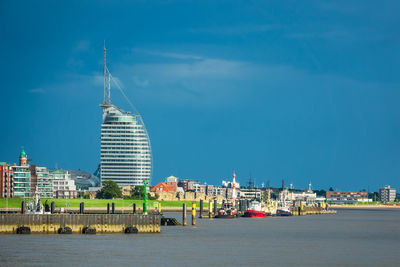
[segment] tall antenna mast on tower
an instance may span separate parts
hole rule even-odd
[[[111,104],[111,74],[108,70],[109,77],[108,75],[108,103]]]
[[[106,67],[106,54],[105,39],[104,41],[104,64],[103,62],[104,66],[104,104],[106,104],[106,97],[107,91],[106,93],[107,87],[107,80],[106,82],[107,78],[106,73],[107,72]]]

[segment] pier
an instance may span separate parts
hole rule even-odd
[[[0,233],[21,233],[21,229],[24,229],[23,232],[47,234],[68,233],[80,234],[89,233],[161,233],[160,225],[161,221],[161,215],[125,214],[0,214]]]

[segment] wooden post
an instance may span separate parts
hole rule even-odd
[[[81,202],[80,205],[80,214],[84,214],[84,202]]]
[[[217,214],[217,201],[218,200],[214,199],[214,204],[213,208],[214,212],[213,211],[215,217]]]
[[[24,214],[25,212],[25,201],[22,201],[21,204],[21,214]]]
[[[107,203],[107,214],[110,214],[110,203]]]
[[[213,201],[209,200],[209,219],[213,218],[212,217],[212,202]]]
[[[111,213],[114,214],[115,214],[115,203],[112,203],[112,208]]]
[[[203,218],[203,200],[200,200],[200,205],[199,218]]]
[[[133,203],[133,214],[137,213],[136,212],[136,203]]]
[[[192,226],[195,226],[196,224],[196,217],[195,219],[196,215],[196,203],[193,202],[192,205]]]
[[[182,213],[183,211],[182,217],[183,215],[182,221],[182,225],[185,226],[187,225],[186,209],[186,204],[184,202],[183,206],[183,210]]]

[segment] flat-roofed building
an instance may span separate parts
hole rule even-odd
[[[36,192],[38,193],[40,198],[53,198],[53,184],[52,179],[49,175],[49,172],[46,167],[42,167],[35,165],[30,165],[31,177],[31,196],[34,196]]]
[[[261,190],[259,189],[249,189],[241,188],[239,192],[239,196],[240,198],[251,199],[261,199]],[[227,195],[228,194],[227,198],[231,198],[232,196],[232,194],[230,189],[229,187]]]
[[[11,166],[10,166],[5,162],[0,162],[0,197],[7,198],[9,198],[13,197],[13,170]]]
[[[51,178],[53,186],[53,197],[56,198],[73,198],[77,197],[77,192],[76,188],[75,181],[71,179],[71,176],[69,172],[65,170],[56,170],[48,172]]]
[[[317,198],[316,193],[312,192],[314,191],[307,190],[306,191],[298,192],[288,192],[287,195],[287,200],[292,201],[302,201],[311,202],[315,202]]]
[[[359,202],[368,202],[368,192],[364,191],[327,191],[326,194],[326,200],[328,203],[337,204],[355,204]]]
[[[379,191],[380,201],[383,202],[391,202],[395,200],[396,198],[396,190],[395,188],[391,188],[390,185],[386,185],[385,187],[380,189]]]

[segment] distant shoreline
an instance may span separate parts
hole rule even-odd
[[[331,205],[328,207],[335,209],[333,208],[348,209],[400,209],[400,205]]]

